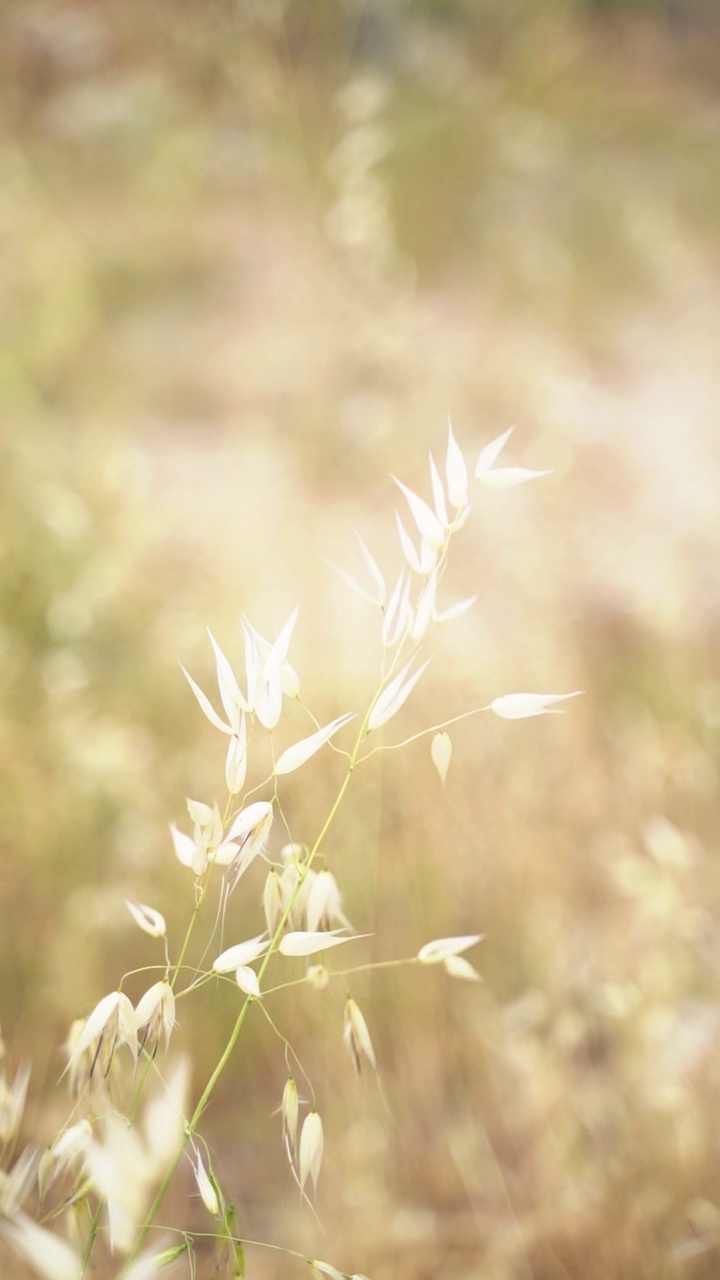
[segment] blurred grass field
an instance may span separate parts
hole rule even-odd
[[[207,1131],[237,1193],[243,1233],[296,1246],[379,1280],[647,1280],[714,1277],[720,1267],[718,733],[720,726],[719,555],[720,29],[713,4],[526,3],[282,4],[5,4],[0,19],[1,432],[0,587],[2,850],[0,857],[0,1025],[13,1058],[34,1060],[27,1136],[48,1137],[64,1116],[59,1048],[70,1020],[113,987],[139,947],[122,899],[154,903],[179,931],[190,909],[189,885],[173,857],[166,824],[182,819],[186,795],[212,801],[222,786],[223,751],[183,683],[177,660],[212,687],[207,625],[237,662],[241,612],[269,635],[301,604],[293,657],[306,700],[323,723],[369,695],[377,667],[376,620],[320,560],[352,566],[355,524],[389,573],[397,563],[391,472],[425,492],[427,448],[442,453],[448,412],[468,458],[515,421],[514,458],[555,472],[542,486],[480,496],[457,550],[451,599],[480,591],[474,612],[437,636],[435,660],[397,727],[397,739],[512,689],[586,689],[565,716],[515,724],[476,719],[453,729],[454,760],[443,792],[423,742],[374,761],[361,776],[326,849],[351,917],[376,960],[415,952],[427,938],[484,931],[480,990],[434,972],[379,975],[357,987],[379,1053],[381,1085],[355,1077],[341,1041],[342,997],[314,991],[275,1010],[310,1069],[326,1114],[327,1154],[317,1202],[327,1237],[297,1205],[273,1118],[285,1073],[258,1017],[207,1118]],[[179,1026],[200,1083],[219,1055],[232,1013],[222,997]],[[333,762],[289,779],[288,809],[306,837],[318,830],[333,795]],[[247,1250],[254,1280],[291,1275],[289,1261]],[[255,920],[260,879],[233,908],[238,937]]]

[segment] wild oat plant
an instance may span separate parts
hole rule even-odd
[[[468,469],[450,426],[443,476],[430,455],[431,504],[396,479],[407,506],[406,523],[397,515],[401,569],[391,590],[362,539],[358,539],[368,585],[333,565],[346,585],[378,611],[382,649],[380,677],[364,708],[320,726],[306,707],[313,731],[301,740],[285,744],[281,724],[285,699],[300,699],[300,682],[288,658],[297,608],[271,644],[244,619],[244,686],[211,634],[222,715],[188,672],[184,673],[204,715],[227,740],[224,806],[188,799],[191,832],[171,826],[173,852],[188,878],[189,920],[179,945],[171,945],[163,915],[154,906],[126,903],[137,927],[156,939],[161,956],[153,982],[135,1007],[123,989],[124,980],[69,1029],[64,1076],[73,1104],[65,1125],[43,1153],[32,1147],[14,1155],[29,1079],[28,1067],[0,1075],[0,1228],[7,1244],[36,1274],[49,1280],[79,1280],[103,1258],[117,1278],[144,1280],[175,1264],[192,1277],[197,1271],[196,1233],[159,1226],[160,1209],[180,1165],[187,1165],[208,1214],[207,1236],[215,1238],[217,1275],[244,1277],[244,1240],[236,1225],[232,1189],[222,1186],[201,1129],[202,1116],[254,1010],[277,1037],[287,1070],[278,1122],[290,1172],[310,1210],[323,1159],[324,1127],[313,1084],[272,1014],[273,993],[292,985],[316,990],[377,966],[336,967],[330,961],[355,935],[344,912],[341,892],[324,858],[324,843],[355,775],[374,752],[405,744],[378,742],[382,730],[398,716],[428,666],[422,650],[430,627],[454,622],[472,606],[475,597],[440,608],[438,597],[451,546],[470,514]],[[223,1051],[196,1099],[191,1101],[189,1060],[167,1058],[179,1002],[201,1001],[208,984],[226,983],[237,991],[238,1009]],[[317,834],[291,829],[282,800],[284,777],[307,765],[324,747],[336,751],[347,763],[338,792]],[[226,907],[251,865],[260,859],[267,870],[256,934],[223,946]],[[391,963],[443,966],[450,978],[474,981],[478,976],[465,954],[481,940],[481,933],[426,942],[414,957]],[[479,484],[499,488],[519,485],[549,473],[495,464],[510,435],[509,431],[483,448],[473,474]],[[577,694],[510,693],[454,719],[489,710],[508,720],[558,711],[558,703]],[[355,1067],[378,1071],[373,1041],[361,1008],[349,994],[344,1007],[344,1040]],[[444,783],[453,747],[447,731],[453,719],[405,740],[431,735],[431,758]],[[267,1242],[318,1277],[347,1280],[347,1273],[293,1249]],[[248,789],[248,765],[262,735],[268,735],[272,772]],[[276,972],[277,954],[297,962],[296,977]],[[278,854],[268,852],[273,831],[283,830]],[[193,949],[204,957],[191,964]]]

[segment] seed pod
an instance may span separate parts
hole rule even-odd
[[[431,750],[431,757],[440,777],[441,781],[444,787],[452,754],[452,743],[450,737],[446,732],[442,731],[437,733],[432,739]]]
[[[283,1091],[282,1106],[283,1131],[291,1153],[295,1151],[297,1146],[297,1136],[299,1109],[298,1092],[294,1077],[289,1075]]]
[[[121,1043],[126,1043],[135,1055],[137,1048],[137,1021],[135,1011],[128,997],[123,993],[116,991],[102,998],[77,1033],[75,1023],[71,1032],[73,1039],[67,1070],[71,1071],[71,1082],[87,1054],[89,1061],[87,1079],[91,1077],[98,1063],[104,1076],[108,1074],[116,1047]]]
[[[217,1192],[204,1166],[200,1153],[198,1151],[195,1172],[196,1180],[199,1192],[205,1206],[210,1214],[214,1217],[218,1217],[220,1213],[220,1205]]]
[[[322,1121],[317,1111],[313,1110],[306,1116],[301,1132],[299,1148],[299,1170],[300,1182],[303,1189],[309,1174],[312,1179],[314,1189],[316,1187],[323,1156],[324,1138]]]
[[[171,1033],[175,1025],[175,997],[168,981],[162,980],[151,987],[141,998],[135,1010],[139,1043],[139,1052],[145,1051],[151,1054],[163,1035],[167,1047]]]
[[[352,926],[342,910],[340,892],[334,876],[327,868],[317,873],[311,886],[307,899],[305,914],[307,931],[329,930],[336,926],[348,929]]]
[[[458,955],[452,955],[445,958],[443,962],[443,966],[449,975],[458,978],[470,981],[477,982],[482,980],[479,974],[464,956]]]
[[[344,1041],[357,1070],[360,1074],[362,1064],[361,1059],[364,1054],[374,1071],[377,1071],[377,1061],[369,1031],[363,1015],[358,1006],[352,997],[348,997],[344,1011]]]
[[[134,904],[126,899],[126,906],[139,928],[152,937],[164,937],[166,933],[166,922],[161,913],[145,904]]]
[[[273,936],[284,911],[284,905],[280,879],[275,868],[271,867],[265,882],[263,893],[263,907],[268,933]]]

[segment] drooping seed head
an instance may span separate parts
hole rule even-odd
[[[268,932],[272,937],[283,914],[284,904],[280,878],[275,867],[271,867],[265,882],[263,893],[263,906]]]
[[[200,1152],[198,1152],[196,1165],[194,1170],[197,1185],[203,1203],[210,1214],[214,1217],[220,1217],[220,1204],[217,1192],[204,1166]]]
[[[76,1064],[79,1070],[87,1055],[90,1059],[87,1080],[91,1077],[98,1066],[105,1077],[108,1073],[116,1048],[125,1043],[135,1057],[137,1050],[137,1023],[135,1011],[129,999],[124,993],[116,991],[104,996],[81,1027],[76,1042],[71,1050],[67,1069],[71,1071]]]
[[[374,1070],[377,1070],[377,1060],[372,1042],[364,1016],[353,998],[349,996],[346,1002],[344,1012],[344,1042],[359,1074],[361,1070],[362,1056],[366,1058]]]
[[[141,998],[135,1011],[139,1041],[139,1051],[144,1050],[150,1054],[164,1035],[166,1048],[175,1023],[175,999],[172,989],[166,979],[154,984]]]
[[[324,1135],[322,1121],[317,1111],[313,1110],[306,1117],[301,1131],[299,1147],[299,1172],[300,1182],[303,1189],[309,1175],[312,1179],[315,1190],[322,1162],[324,1143]]]
[[[297,1135],[299,1112],[299,1105],[297,1085],[293,1076],[289,1074],[284,1088],[282,1102],[282,1115],[284,1135],[291,1153],[295,1152],[297,1145]]]

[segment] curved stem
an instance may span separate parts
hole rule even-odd
[[[133,1248],[127,1260],[127,1267],[136,1259],[154,1222],[187,1145],[233,1052],[249,1009],[256,997],[247,996],[241,1008],[228,1041],[203,1091],[191,1118],[186,1126],[183,1141],[165,1173],[144,1223],[140,1228]],[[271,943],[258,972],[258,981],[261,982],[271,958],[278,947],[294,903],[315,857],[336,816],[345,794],[350,784],[376,694],[366,712],[359,730],[346,772],[333,805],[309,853],[304,872],[288,902],[275,930]],[[182,962],[205,891],[193,914],[180,955],[174,971],[174,978]]]
[[[443,722],[426,728],[398,743],[388,744],[380,744],[358,760],[359,765],[364,763],[379,752],[397,750],[410,744],[431,733],[440,731],[454,724],[485,711],[490,710],[490,706],[484,706],[462,713]]]
[[[371,973],[377,970],[383,970],[413,965],[419,962],[417,957],[401,958],[367,963],[341,970],[327,970],[329,980],[344,978],[352,974]],[[303,976],[264,990],[262,994],[264,998],[292,988],[307,985],[307,977]],[[263,1013],[267,1012],[263,1005]]]
[[[292,1055],[310,1091],[312,1098],[312,1107],[316,1110],[316,1096],[312,1081],[301,1060],[288,1038],[282,1033],[272,1018],[263,1002],[259,1000],[258,1007],[265,1017],[273,1031],[285,1048],[285,1057],[288,1070],[291,1071],[288,1055]]]

